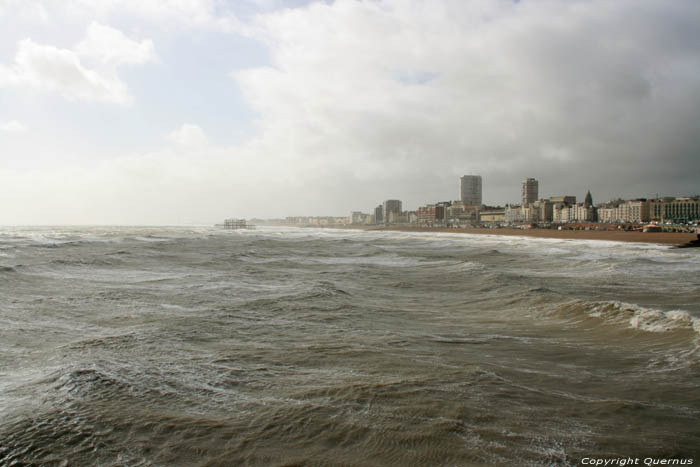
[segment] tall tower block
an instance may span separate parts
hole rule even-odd
[[[533,178],[528,178],[522,182],[522,205],[524,206],[537,201],[538,197],[538,181]]]
[[[465,175],[460,178],[460,200],[466,205],[482,206],[482,178],[478,175]]]

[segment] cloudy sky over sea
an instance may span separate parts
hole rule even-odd
[[[407,208],[459,197],[459,175],[482,174],[486,204],[518,202],[521,179],[530,176],[540,180],[540,196],[572,194],[581,198],[589,188],[596,202],[618,197],[698,194],[700,174],[700,4],[697,0],[539,1],[411,1],[407,0],[322,2],[262,0],[0,0],[0,224],[207,223],[233,216],[347,215],[351,209],[367,211],[386,198],[401,198]]]

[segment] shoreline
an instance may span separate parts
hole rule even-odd
[[[487,235],[515,236],[539,238],[610,241],[658,244],[679,246],[688,245],[698,240],[700,234],[679,232],[647,232],[607,230],[577,230],[531,229],[501,228],[490,229],[486,228],[459,228],[403,226],[380,226],[347,226],[329,227],[334,228],[374,231],[421,232],[433,232]]]

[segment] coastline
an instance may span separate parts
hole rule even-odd
[[[531,229],[501,228],[492,229],[484,228],[457,228],[405,226],[344,226],[336,228],[376,231],[421,232],[436,232],[487,235],[518,236],[524,237],[581,240],[589,240],[645,243],[682,246],[698,239],[698,234],[692,233],[670,232],[648,232],[607,230],[575,230]]]

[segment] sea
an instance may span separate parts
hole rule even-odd
[[[0,227],[0,465],[203,466],[369,466],[588,465],[595,460],[652,462],[700,462],[700,250],[651,244],[458,234],[271,227],[233,231],[196,227]]]

